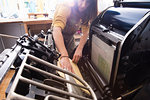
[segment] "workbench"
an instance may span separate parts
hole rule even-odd
[[[12,47],[16,42],[17,38],[18,37],[19,37],[25,34],[32,35],[40,33],[40,30],[44,30],[46,33],[48,28],[49,29],[51,27],[52,19],[44,18],[40,18],[42,19],[0,19],[0,34],[3,34],[15,36],[16,38],[1,37],[0,35],[0,54],[4,49]]]
[[[25,33],[28,33],[28,29],[29,25],[36,25],[43,24],[41,25],[46,24],[51,24],[52,23],[52,19],[44,18],[45,19],[41,18],[43,19],[0,19],[0,25],[3,24],[7,24],[18,23],[22,23],[24,27],[25,31]]]

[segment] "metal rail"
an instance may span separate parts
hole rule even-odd
[[[0,37],[4,37],[9,38],[19,39],[19,37],[10,35],[6,35],[5,33],[1,34],[0,33]]]

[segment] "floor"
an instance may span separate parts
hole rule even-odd
[[[11,79],[15,72],[16,71],[12,69],[10,70],[9,70],[5,77],[0,85],[0,100],[6,100],[5,96],[5,92],[8,86]]]

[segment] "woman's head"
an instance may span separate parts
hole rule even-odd
[[[78,6],[79,13],[80,12],[82,12],[91,4],[87,1],[89,0],[78,0],[78,4],[77,2]]]
[[[75,0],[77,1],[78,11],[81,13],[83,13],[83,18],[82,16],[83,23],[87,24],[86,23],[90,20],[93,20],[97,15],[97,0]]]

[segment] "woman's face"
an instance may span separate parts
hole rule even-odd
[[[78,6],[79,12],[83,12],[89,5],[89,2],[86,0],[78,0]]]

